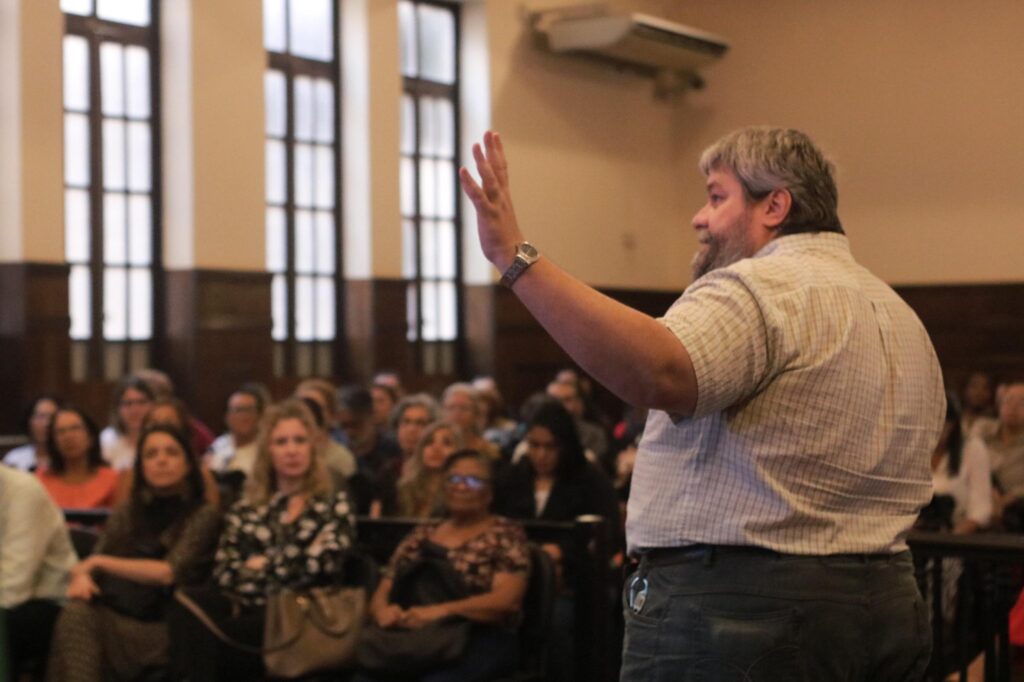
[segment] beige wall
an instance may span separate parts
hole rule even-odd
[[[705,72],[708,88],[666,102],[653,97],[651,80],[538,48],[529,32],[525,11],[569,4],[562,0],[479,0],[467,4],[478,10],[463,29],[487,34],[490,78],[466,79],[464,96],[478,107],[490,97],[473,124],[488,120],[503,134],[509,153],[520,220],[527,234],[549,256],[588,282],[602,286],[674,290],[686,285],[694,242],[688,221],[703,199],[695,159],[703,147],[733,127],[753,123],[788,125],[808,130],[832,155],[840,168],[840,210],[858,258],[891,283],[1022,281],[1024,275],[1022,240],[1024,137],[1018,128],[1024,117],[1024,43],[1014,34],[1024,23],[1024,2],[991,0],[966,8],[952,0],[913,3],[873,0],[857,3],[738,0],[611,0],[612,7],[655,14],[721,34],[733,43],[727,58]],[[187,10],[188,42],[165,35],[165,46],[185,51],[186,72],[165,79],[165,242],[169,266],[258,270],[263,268],[263,168],[262,53],[259,3],[242,0],[165,0]],[[14,17],[22,42],[4,40],[0,81],[5,97],[0,107],[1,260],[62,261],[61,137],[59,1],[0,0],[7,35]],[[362,207],[347,218],[346,228],[368,235],[347,268],[356,276],[398,276],[401,264],[398,210],[398,121],[397,32],[393,0],[343,0],[366,25],[363,115],[369,127],[361,161],[346,169],[346,197]],[[477,244],[467,239],[467,258],[472,260]],[[192,94],[183,104],[178,97],[184,87]]]
[[[528,235],[575,273],[596,284],[667,289],[683,285],[694,241],[686,226],[703,198],[695,161],[702,148],[736,126],[764,123],[802,128],[818,140],[839,164],[840,211],[858,258],[891,283],[995,282],[1024,280],[1024,194],[1020,190],[1024,169],[1024,69],[1024,44],[1017,35],[1024,22],[1024,3],[996,0],[966,7],[954,1],[817,3],[806,0],[704,2],[653,0],[612,3],[620,8],[645,11],[723,35],[733,44],[725,60],[706,71],[707,88],[666,104],[653,100],[646,80],[535,50],[529,43],[514,3],[492,2],[494,82],[494,126],[503,131],[510,150],[521,219]],[[635,229],[637,249],[622,249],[623,237]]]

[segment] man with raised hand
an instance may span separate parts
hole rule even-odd
[[[636,461],[627,515],[627,545],[640,564],[625,586],[626,622],[622,679],[891,680],[919,680],[929,659],[931,635],[905,539],[919,509],[932,497],[929,462],[945,414],[942,378],[931,342],[917,317],[892,289],[855,262],[838,216],[833,166],[807,136],[795,130],[759,127],[731,132],[703,152],[699,165],[706,178],[707,201],[691,220],[700,245],[692,263],[694,281],[663,317],[655,319],[617,303],[566,273],[528,243],[516,220],[501,137],[489,131],[473,151],[480,183],[463,167],[461,185],[476,209],[482,251],[537,320],[583,369],[626,402],[651,409]]]

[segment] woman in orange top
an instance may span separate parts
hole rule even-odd
[[[99,440],[99,431],[94,421],[79,408],[72,406],[62,406],[55,414],[50,423],[48,434],[48,448],[51,454],[51,461],[48,467],[39,470],[36,475],[61,509],[91,509],[112,507],[119,475],[103,461]]]

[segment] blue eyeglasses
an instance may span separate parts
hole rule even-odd
[[[446,484],[450,486],[463,485],[472,490],[476,491],[484,488],[490,483],[489,479],[479,477],[471,475],[462,475],[454,474],[447,477]]]

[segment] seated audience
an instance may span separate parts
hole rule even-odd
[[[176,397],[175,387],[168,374],[155,368],[146,368],[135,371],[134,376],[145,381],[152,391],[154,400],[171,399]],[[189,418],[188,427],[185,431],[192,441],[194,452],[201,456],[208,450],[214,439],[212,431],[201,421],[190,414]]]
[[[316,438],[318,429],[307,406],[300,400],[289,400],[268,409],[261,429],[256,462],[244,497],[228,512],[216,556],[213,587],[190,589],[184,591],[221,629],[236,641],[257,648],[262,643],[266,596],[285,588],[299,590],[336,581],[344,552],[352,543],[355,528],[352,513],[345,491],[335,491],[323,459],[322,444]],[[258,679],[263,674],[261,657],[226,646],[188,610],[175,603],[171,613],[171,630],[180,653],[174,661],[181,675],[192,682],[221,679],[229,680]]]
[[[170,427],[188,435],[191,421],[189,413],[183,402],[173,397],[163,397],[155,400],[152,407],[143,420],[143,431],[158,424]],[[200,472],[203,478],[205,501],[214,507],[220,506],[220,491],[216,480],[200,457]],[[118,482],[115,497],[115,504],[121,504],[129,499],[133,487],[134,471],[129,470],[122,473]],[[190,438],[190,444],[194,443],[194,439]]]
[[[443,509],[443,487],[445,476],[444,467],[448,457],[465,446],[458,426],[448,422],[435,422],[425,429],[412,457],[408,460],[397,486],[397,507],[394,511],[399,517],[428,518],[438,516]],[[386,509],[384,513],[388,514],[392,510]]]
[[[257,384],[249,383],[241,386],[229,396],[225,417],[225,421],[228,431],[215,439],[207,455],[210,468],[215,471],[240,471],[247,476],[251,474],[257,454],[257,440],[259,425],[269,395],[265,388]]]
[[[940,438],[932,457],[932,476],[934,492],[933,502],[922,511],[922,525],[937,529],[945,528],[959,534],[973,533],[988,527],[993,513],[991,473],[987,450],[979,438],[963,439],[960,415],[953,399],[947,401],[947,412]]]
[[[591,514],[602,516],[608,523],[609,539],[615,553],[624,547],[619,521],[619,505],[613,486],[605,474],[587,460],[576,427],[577,421],[558,401],[549,401],[535,410],[527,423],[527,456],[512,466],[498,482],[496,511],[510,518],[570,522],[580,515]],[[562,653],[551,661],[554,680],[573,680],[575,607],[570,593],[563,590],[556,601],[551,641],[553,649]],[[563,576],[563,582],[570,583],[577,567],[570,564],[571,546],[548,543],[541,546],[553,559],[558,573]]]
[[[116,508],[92,555],[74,567],[67,593],[69,601],[60,615],[55,630],[48,675],[55,682],[89,682],[103,680],[131,680],[153,672],[168,663],[169,638],[163,615],[172,586],[197,584],[208,577],[220,528],[219,513],[204,502],[204,486],[197,459],[187,438],[176,429],[157,424],[142,433],[134,466],[134,479],[130,500]]]
[[[982,446],[987,450],[997,492],[997,509],[1006,528],[1016,532],[1024,531],[1024,382],[1007,384],[1002,394],[999,405],[998,424],[992,432],[980,438]]]
[[[378,431],[393,437],[394,433],[390,428],[391,414],[399,400],[398,391],[390,385],[373,383],[370,388],[373,408],[373,421]]]
[[[574,418],[579,436],[584,448],[592,453],[607,471],[611,471],[613,467],[612,463],[608,461],[609,448],[607,435],[603,427],[596,423],[588,421],[584,418],[584,403],[577,383],[565,381],[553,381],[547,385],[547,394],[561,402],[564,407]]]
[[[53,627],[60,610],[59,601],[64,596],[70,569],[78,562],[61,512],[34,475],[7,467],[0,467],[0,608],[6,611],[7,643],[0,642],[0,650],[6,650],[9,656],[10,672],[16,675],[31,664],[38,674],[46,665]]]
[[[100,509],[114,507],[119,474],[104,462],[100,449],[98,428],[94,421],[80,409],[67,404],[59,409],[51,419],[48,439],[51,461],[48,467],[37,470],[36,475],[58,506],[63,509]]]
[[[376,484],[377,479],[383,471],[401,461],[401,452],[397,444],[391,437],[381,433],[375,424],[373,399],[369,390],[361,386],[347,386],[338,393],[338,423],[346,436],[346,440],[356,459],[358,470]]]
[[[961,429],[965,438],[975,435],[983,437],[990,434],[997,424],[996,411],[994,401],[995,389],[991,375],[985,372],[976,371],[970,374],[964,384],[961,394],[962,413],[961,420]]]
[[[482,376],[474,379],[472,385],[477,391],[482,410],[481,427],[483,437],[494,444],[500,449],[508,445],[514,436],[517,424],[505,414],[505,404],[495,380],[491,377]]]
[[[467,447],[486,455],[496,461],[500,458],[500,450],[496,445],[486,440],[482,434],[482,425],[483,411],[478,394],[471,384],[459,382],[449,385],[444,392],[442,398],[443,415],[445,420],[455,423],[461,431]]]
[[[330,438],[345,446],[349,445],[343,431],[337,426],[338,404],[337,391],[333,383],[325,379],[319,378],[309,378],[300,382],[296,387],[293,393],[293,397],[313,400],[321,407],[324,427]],[[327,463],[330,467],[330,459]]]
[[[128,375],[121,380],[114,394],[110,426],[104,428],[100,435],[100,444],[104,460],[116,470],[128,470],[132,468],[139,434],[142,427],[142,423],[154,400],[154,394],[148,383],[133,375]]]
[[[389,386],[394,389],[399,400],[405,396],[406,392],[401,379],[397,371],[390,369],[383,369],[377,371],[372,378],[371,383]]]
[[[391,418],[391,430],[395,435],[396,442],[401,452],[401,456],[392,459],[391,463],[379,473],[375,486],[376,498],[370,508],[370,515],[376,518],[382,515],[393,515],[397,513],[397,486],[408,463],[413,456],[417,445],[426,427],[437,419],[439,409],[433,397],[423,392],[402,398],[393,410]]]
[[[3,464],[25,471],[30,471],[47,466],[50,459],[50,454],[47,447],[47,436],[49,424],[61,401],[55,395],[45,394],[34,399],[30,404],[22,420],[22,431],[29,438],[29,443],[10,450],[3,458]]]
[[[515,669],[518,658],[518,641],[515,629],[527,584],[529,561],[525,535],[521,527],[490,512],[492,497],[492,459],[470,450],[462,450],[450,456],[445,465],[444,497],[447,516],[444,520],[421,525],[411,532],[396,549],[369,606],[373,621],[382,628],[399,631],[417,629],[448,618],[457,617],[470,621],[473,625],[464,654],[453,664],[447,664],[418,677],[431,682],[489,680]],[[464,597],[427,605],[402,605],[391,588],[419,562],[430,558],[442,558],[462,583]],[[375,679],[406,680],[396,671],[388,671]]]
[[[356,458],[349,449],[330,436],[327,427],[325,412],[321,403],[308,396],[298,398],[305,404],[312,414],[317,431],[315,438],[319,446],[322,450],[325,463],[331,473],[337,479],[351,481],[358,472]]]

